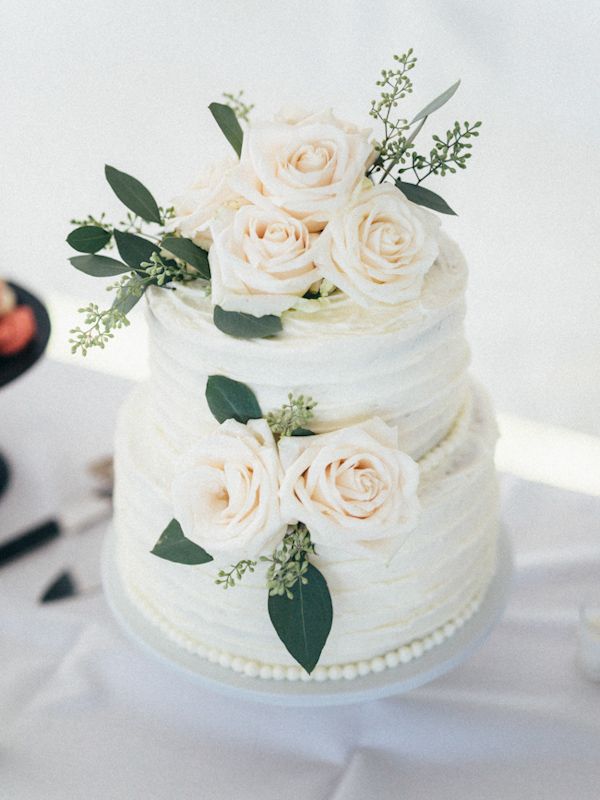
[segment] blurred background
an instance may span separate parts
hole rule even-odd
[[[89,301],[106,302],[102,283],[77,272],[67,263],[69,220],[104,211],[118,221],[123,211],[103,178],[105,162],[140,178],[163,205],[193,179],[201,166],[229,149],[206,108],[224,92],[243,88],[256,116],[271,114],[281,101],[311,107],[333,106],[339,115],[369,125],[368,111],[380,68],[391,65],[392,55],[413,47],[418,57],[415,94],[405,102],[408,117],[461,76],[463,83],[453,101],[430,121],[422,136],[458,119],[483,119],[484,125],[468,171],[429,183],[459,212],[459,218],[444,218],[445,229],[460,242],[470,265],[468,329],[473,352],[473,370],[494,395],[504,436],[499,455],[500,466],[526,476],[600,494],[600,81],[600,5],[596,2],[465,2],[445,0],[350,2],[307,0],[302,2],[186,0],[163,2],[1,1],[0,91],[3,122],[0,126],[0,273],[33,289],[49,306],[54,326],[49,359],[69,363],[68,376],[88,370],[84,392],[92,398],[106,375],[137,379],[145,374],[145,329],[141,314],[108,350],[75,357],[68,352],[68,329],[78,323],[76,309]],[[49,418],[69,409],[67,377],[63,399],[42,407]],[[97,423],[97,435],[109,440],[112,423]],[[19,420],[0,419],[0,435]]]

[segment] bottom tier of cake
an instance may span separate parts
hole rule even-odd
[[[372,558],[361,558],[321,546],[318,552],[318,566],[328,582],[334,609],[333,625],[319,663],[310,676],[298,667],[277,636],[268,618],[264,571],[260,567],[227,592],[214,582],[221,564],[185,566],[168,562],[149,554],[159,535],[172,516],[168,492],[178,455],[170,449],[169,440],[146,401],[147,394],[144,386],[137,388],[122,409],[117,434],[116,456],[115,519],[117,569],[133,603],[174,642],[193,652],[245,674],[270,679],[349,679],[414,659],[451,635],[476,609],[494,576],[499,525],[497,481],[493,461],[496,430],[493,414],[483,393],[474,390],[446,438],[419,461],[421,475],[419,496],[422,508],[419,524],[390,563]]]

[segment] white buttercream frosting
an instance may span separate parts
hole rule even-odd
[[[373,659],[426,636],[457,617],[475,596],[484,592],[494,572],[497,534],[497,490],[493,459],[495,427],[489,407],[480,397],[461,440],[448,447],[448,454],[433,470],[427,469],[420,491],[421,514],[419,524],[390,563],[322,546],[318,548],[318,565],[327,578],[334,605],[334,624],[319,665],[327,667]],[[225,591],[214,583],[217,572],[226,562],[190,567],[166,562],[150,554],[158,534],[173,516],[168,488],[177,463],[160,429],[154,428],[143,385],[123,407],[117,439],[116,525],[119,569],[134,601],[176,641],[195,642],[196,652],[228,654],[262,665],[279,665],[284,672],[296,664],[283,648],[265,613],[266,592],[262,570],[249,574],[233,589]]]
[[[148,314],[151,336],[151,401],[157,420],[175,449],[181,449],[192,440],[203,436],[216,426],[204,399],[206,380],[210,374],[222,374],[251,386],[264,412],[280,407],[290,392],[312,396],[318,403],[314,429],[318,432],[339,428],[376,416],[398,427],[400,448],[413,457],[418,458],[444,438],[466,399],[469,352],[463,329],[465,288],[467,272],[463,256],[453,242],[443,237],[440,255],[426,277],[421,298],[384,310],[362,309],[343,295],[309,303],[310,311],[293,310],[284,314],[283,332],[273,339],[237,340],[219,331],[212,321],[212,306],[202,287],[187,284],[173,291],[151,288],[148,293]]]
[[[327,579],[334,606],[333,628],[311,679],[348,679],[406,662],[447,638],[472,613],[494,574],[498,525],[498,499],[493,457],[496,431],[493,414],[483,393],[472,389],[467,372],[469,354],[463,330],[466,265],[456,245],[442,236],[439,257],[425,277],[421,298],[387,309],[362,309],[340,294],[284,314],[283,332],[273,339],[240,341],[222,334],[212,323],[210,301],[199,286],[187,285],[172,291],[157,289],[149,291],[148,315],[151,334],[151,380],[136,389],[121,411],[116,443],[115,522],[119,571],[134,601],[169,637],[187,649],[251,677],[294,680],[307,678],[278,639],[267,614],[264,568],[249,574],[232,590],[214,584],[219,569],[230,565],[225,554],[216,554],[214,562],[194,567],[171,563],[149,554],[161,531],[173,517],[171,488],[184,452],[218,429],[204,399],[207,376],[218,373],[250,385],[264,413],[282,405],[290,391],[317,399],[313,429],[323,433],[377,417],[398,429],[398,446],[419,463],[419,521],[392,558],[385,560],[321,541],[317,550],[318,566]]]

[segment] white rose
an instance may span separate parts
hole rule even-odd
[[[177,231],[184,237],[193,240],[195,244],[208,249],[212,241],[209,229],[209,224],[223,206],[230,204],[234,205],[239,198],[229,185],[228,179],[239,162],[235,157],[228,157],[208,166],[191,187],[185,192],[173,200],[176,217],[169,222],[168,231]]]
[[[424,277],[438,255],[437,230],[440,224],[433,215],[411,202],[393,185],[383,184],[357,190],[349,204],[332,219],[322,235],[321,247],[316,262],[323,276],[344,292],[356,303],[367,308],[378,304],[391,305],[416,299],[420,296]]]
[[[304,223],[283,213],[274,207],[267,208],[245,205],[227,218],[223,213],[211,226],[213,241],[209,254],[211,270],[213,303],[227,310],[244,312],[259,316],[270,314],[280,314],[294,305],[320,276],[314,265],[315,249],[313,245],[316,235],[310,234]]]
[[[412,458],[398,449],[397,431],[377,417],[360,424],[325,434],[302,437],[286,437],[280,440],[279,449],[285,474],[280,493],[282,514],[290,520],[302,521],[308,528],[315,543],[357,553],[375,553],[390,559],[403,543],[407,535],[416,525],[420,508],[417,496],[419,468]]]
[[[286,526],[282,521],[278,498],[278,493],[281,477],[281,467],[275,442],[265,420],[252,420],[243,425],[233,420],[226,420],[216,433],[208,436],[181,457],[171,489],[174,516],[179,522],[186,537],[202,547],[217,560],[230,559],[232,563],[243,558],[254,558],[273,547],[285,532]]]
[[[302,112],[280,116],[273,121],[251,125],[245,134],[239,169],[232,183],[236,190],[258,206],[264,197],[289,214],[304,221],[310,231],[321,231],[337,208],[345,203],[354,188],[364,175],[373,151],[368,139],[370,131],[363,130],[335,118],[331,111],[308,115]]]

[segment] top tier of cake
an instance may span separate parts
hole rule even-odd
[[[417,459],[440,442],[448,432],[466,400],[469,353],[463,329],[467,270],[464,258],[456,244],[442,234],[439,255],[426,276],[420,299],[387,309],[362,309],[343,295],[309,304],[310,310],[291,310],[283,316],[283,331],[272,339],[239,340],[223,334],[212,322],[212,306],[201,289],[185,284],[172,291],[151,288],[148,293],[148,315],[151,337],[151,359],[150,406],[169,443],[176,452],[217,425],[206,404],[205,389],[208,376],[216,373],[250,385],[265,412],[283,405],[289,392],[311,396],[318,404],[313,429],[319,433],[377,416],[398,427],[400,448]]]

